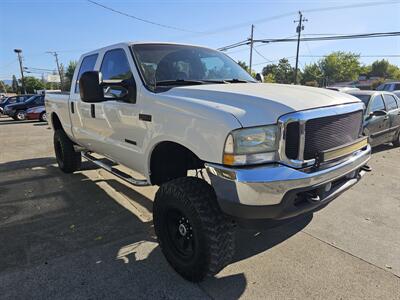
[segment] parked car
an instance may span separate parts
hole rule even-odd
[[[12,104],[24,102],[25,101],[35,95],[29,94],[25,94],[27,95],[22,95],[7,97],[0,101],[0,114],[4,114],[4,110],[5,106]]]
[[[223,53],[203,47],[162,43],[122,43],[92,51],[82,56],[76,68],[69,94],[46,94],[46,110],[54,132],[53,142],[59,169],[68,174],[79,169],[82,156],[121,179],[138,186],[159,185],[153,206],[154,227],[162,251],[173,268],[186,279],[200,282],[205,276],[215,274],[232,261],[234,254],[234,225],[268,220],[276,224],[322,208],[361,179],[367,170],[371,149],[362,133],[364,103],[355,97],[334,91],[302,86],[258,83],[233,60]],[[135,178],[115,167],[116,162],[143,174],[143,179]],[[106,156],[108,161],[96,159],[92,152]],[[196,176],[188,176],[189,169],[195,171]]]
[[[26,118],[26,110],[32,107],[43,106],[44,104],[44,95],[35,95],[26,100],[26,101],[13,104],[7,105],[4,110],[4,114],[6,114],[11,117],[15,120],[20,120],[18,121],[25,120]]]
[[[375,89],[378,91],[385,91],[392,92],[396,90],[400,90],[400,82],[387,82],[380,85]]]
[[[345,87],[333,86],[329,86],[325,88],[328,89],[337,91],[341,92],[345,92],[347,93],[353,91],[357,91],[361,89],[354,87]]]
[[[385,143],[393,142],[394,146],[400,146],[400,99],[395,94],[383,91],[359,91],[357,92],[350,92],[350,94],[358,98],[364,102],[366,106],[366,109],[364,119],[364,135],[368,136],[371,145],[376,146]]]
[[[43,122],[47,122],[47,117],[44,105],[40,106],[34,107],[27,109],[26,114],[26,119],[31,120],[38,120]]]

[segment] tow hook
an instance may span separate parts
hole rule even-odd
[[[361,167],[361,170],[368,172],[371,172],[372,170],[372,168],[370,166],[366,165],[365,165]]]

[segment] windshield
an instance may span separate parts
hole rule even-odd
[[[160,85],[167,82],[185,83],[189,84],[208,83],[229,81],[236,82],[248,82],[246,81],[256,82],[247,72],[229,57],[217,51],[200,47],[181,45],[159,44],[140,44],[131,46],[139,66],[140,71],[147,85],[151,86]]]
[[[371,96],[369,95],[353,94],[351,94],[361,100],[363,103],[364,101],[364,103],[367,107]]]

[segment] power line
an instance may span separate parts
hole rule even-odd
[[[400,36],[400,32],[380,32],[376,33],[357,34],[349,35],[344,35],[324,36],[309,38],[306,37],[300,38],[300,41],[321,41],[338,40],[353,39],[370,38],[389,37]],[[267,44],[271,43],[290,42],[297,42],[299,39],[289,38],[274,38],[270,39],[255,39],[253,43],[260,43]],[[220,51],[224,51],[249,44],[248,40],[240,42],[219,48]]]
[[[149,20],[138,17],[112,8],[99,3],[92,0],[86,0],[89,2],[105,9],[113,12],[142,22],[161,27],[175,30],[180,31],[194,33],[201,33],[194,31],[169,25],[163,24]]]

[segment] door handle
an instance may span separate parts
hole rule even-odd
[[[95,105],[93,104],[91,104],[91,117],[94,118],[95,118]]]
[[[71,108],[71,112],[73,115],[75,111],[74,107],[74,103],[72,100],[70,104]]]

